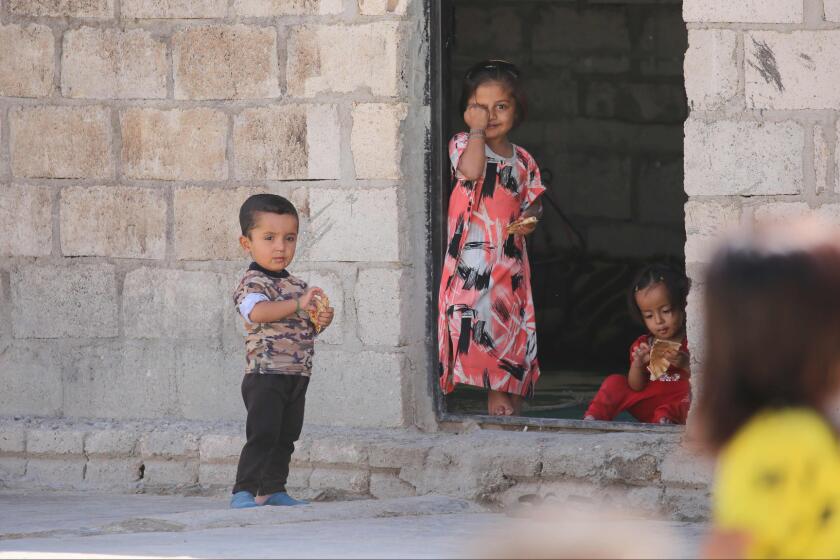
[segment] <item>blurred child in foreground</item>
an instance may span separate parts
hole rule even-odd
[[[706,284],[706,339],[697,415],[701,437],[718,457],[713,505],[714,531],[706,545],[705,556],[716,558],[840,558],[840,452],[837,429],[830,415],[840,384],[840,236],[815,224],[800,224],[795,227],[761,229],[750,238],[731,242],[718,253],[709,268]]]

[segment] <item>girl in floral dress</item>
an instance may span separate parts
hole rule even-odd
[[[535,231],[536,222],[527,218],[539,218],[543,212],[539,198],[544,190],[537,164],[528,151],[509,142],[508,133],[525,119],[526,107],[520,72],[512,63],[494,60],[477,63],[465,75],[460,107],[470,131],[456,134],[448,144],[452,167],[452,186],[448,210],[448,241],[440,285],[438,327],[440,384],[444,393],[451,393],[459,383],[488,389],[488,413],[492,415],[520,414],[523,398],[531,396],[540,374],[537,357],[535,320],[525,236]]]

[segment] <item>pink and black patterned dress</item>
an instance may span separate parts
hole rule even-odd
[[[467,180],[457,171],[458,161],[466,148],[468,137],[466,133],[458,133],[449,143],[453,179],[448,212],[448,245],[440,284],[438,328],[440,385],[444,393],[450,393],[460,383],[528,397],[532,396],[539,374],[534,307],[530,282],[530,270],[524,236],[506,235],[506,228],[544,192],[537,163],[527,151],[515,145],[513,157],[504,158],[486,148],[487,162],[484,176],[475,182]]]

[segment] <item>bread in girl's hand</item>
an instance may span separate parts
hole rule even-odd
[[[667,350],[677,350],[681,347],[680,343],[657,339],[653,343],[650,352],[650,362],[647,368],[650,373],[650,379],[654,380],[658,379],[668,371],[670,364],[664,355]]]
[[[523,229],[529,226],[538,222],[538,218],[531,216],[532,217],[522,218],[510,223],[507,227],[507,234],[517,234]]]
[[[315,329],[318,333],[322,330],[323,326],[318,322],[319,314],[326,311],[329,307],[329,299],[326,294],[320,293],[316,293],[312,299],[312,303],[307,310],[311,321]]]

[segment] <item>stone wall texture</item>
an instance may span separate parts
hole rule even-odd
[[[838,86],[840,82],[840,67],[832,63],[838,52],[838,4],[835,0],[744,0],[737,2],[718,0],[684,0],[683,13],[689,28],[689,45],[685,61],[686,90],[691,114],[685,125],[685,189],[689,197],[686,207],[686,262],[695,285],[689,303],[689,337],[694,360],[702,366],[703,336],[702,296],[704,270],[722,233],[737,227],[747,227],[757,221],[787,219],[808,214],[829,222],[840,223],[838,175]],[[695,378],[702,392],[702,374]]]
[[[425,298],[425,241],[410,239],[423,225],[424,162],[405,163],[404,146],[422,146],[426,138],[424,8],[421,1],[291,0],[0,0],[0,378],[4,386],[0,414],[84,418],[242,421],[245,413],[238,387],[244,365],[243,330],[230,296],[248,261],[239,244],[238,207],[248,195],[265,191],[290,197],[301,214],[301,245],[291,271],[326,290],[337,311],[335,323],[318,342],[310,421],[352,427],[398,427],[417,424],[418,407],[408,404],[417,373],[426,371],[422,329],[403,327],[403,311]],[[154,476],[189,481],[198,476],[197,466],[164,463]],[[88,472],[107,477],[137,468],[132,461],[114,466],[104,457]],[[413,309],[410,318],[425,325],[423,304]]]

